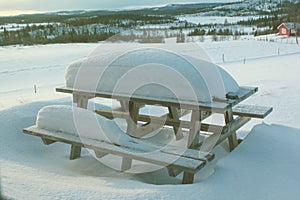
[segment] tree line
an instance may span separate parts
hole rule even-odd
[[[26,45],[56,43],[70,43],[93,42],[103,41],[120,32],[148,24],[160,24],[171,23],[175,18],[171,17],[147,15],[127,14],[121,14],[117,15],[104,15],[88,17],[74,18],[70,18],[66,19],[61,22],[49,23],[45,25],[28,24],[24,27],[14,27],[13,29],[0,26],[0,45],[2,46],[20,44]]]

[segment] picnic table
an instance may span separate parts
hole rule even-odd
[[[211,131],[222,136],[217,143],[218,144],[228,137],[230,148],[232,151],[238,144],[235,132],[241,127],[249,121],[251,117],[263,118],[273,110],[268,107],[241,105],[239,103],[257,92],[258,87],[241,87],[240,89],[235,95],[234,99],[229,98],[226,102],[213,101],[212,103],[194,102],[179,102],[173,99],[158,99],[149,97],[133,96],[129,96],[122,94],[114,94],[102,92],[94,92],[75,90],[71,88],[56,88],[56,92],[68,93],[73,95],[73,100],[77,105],[79,107],[87,109],[88,100],[97,97],[115,99],[121,102],[121,107],[115,110],[97,109],[95,112],[109,119],[119,118],[123,118],[127,120],[127,134],[128,134],[134,137],[142,137],[162,127],[162,125],[172,126],[177,139],[182,138],[182,129],[189,129],[189,138],[186,147],[193,149],[199,148],[199,137],[200,131]],[[168,108],[169,114],[166,116],[148,116],[139,113],[139,109],[146,105],[160,105]],[[226,126],[202,123],[202,121],[214,113],[224,114]],[[180,120],[181,117],[189,113],[191,111],[191,121]],[[138,121],[147,123],[141,126],[138,126]],[[238,115],[240,117],[234,118],[234,114]],[[151,126],[147,125],[151,122]]]
[[[188,133],[187,143],[180,150],[176,147],[166,148],[153,155],[138,155],[118,150],[113,145],[90,141],[83,143],[78,138],[70,137],[63,133],[51,132],[33,127],[26,128],[23,132],[41,137],[45,144],[51,144],[57,141],[63,142],[71,144],[71,150],[70,159],[75,159],[80,157],[82,147],[86,147],[95,150],[96,154],[100,157],[110,154],[114,154],[123,157],[121,171],[126,171],[130,168],[134,159],[168,167],[170,176],[177,176],[180,172],[184,171],[183,183],[193,183],[195,173],[205,166],[206,163],[212,160],[214,156],[210,151],[217,145],[228,139],[230,151],[234,150],[239,143],[236,132],[252,118],[264,118],[272,111],[272,107],[267,107],[255,105],[247,105],[240,103],[258,91],[258,87],[245,87],[239,86],[236,91],[226,93],[226,98],[219,98],[215,97],[210,101],[206,102],[201,100],[197,101],[190,99],[178,99],[167,95],[160,99],[161,93],[151,95],[151,93],[131,93],[119,91],[108,90],[106,85],[110,80],[107,79],[103,84],[105,87],[94,89],[86,89],[79,87],[71,87],[68,84],[64,87],[56,88],[56,92],[71,94],[76,105],[81,108],[87,109],[89,100],[96,98],[103,98],[116,100],[120,102],[120,107],[116,109],[99,109],[93,110],[98,114],[110,120],[117,118],[125,119],[127,123],[126,135],[127,134],[135,138],[142,138],[155,131],[167,126],[172,128],[177,140],[182,140],[185,131]],[[160,116],[153,116],[140,113],[140,109],[145,106],[154,106],[167,107],[168,113]],[[224,125],[211,123],[204,121],[215,114],[219,114],[223,115]],[[189,121],[184,117],[189,114],[191,115]],[[174,162],[174,156],[178,156],[178,160]],[[114,72],[118,73],[117,68],[113,68]],[[153,50],[146,50],[145,52],[150,52]],[[141,53],[137,56],[143,56]],[[167,57],[173,55],[164,55]],[[204,134],[204,140],[201,134]]]

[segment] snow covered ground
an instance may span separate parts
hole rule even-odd
[[[178,16],[178,19],[181,21],[185,21],[197,24],[205,25],[208,24],[225,24],[223,23],[230,24],[235,24],[240,21],[246,21],[252,19],[257,19],[260,17],[258,16],[236,16],[232,17],[216,16],[204,16],[200,14],[193,14],[189,15],[184,15]]]
[[[23,134],[22,129],[34,124],[38,110],[44,106],[56,104],[71,104],[70,96],[56,93],[53,88],[64,85],[64,71],[68,63],[86,56],[96,48],[98,44],[85,44],[53,45],[26,47],[8,47],[0,48],[0,146],[1,188],[4,196],[15,199],[231,199],[297,199],[300,195],[299,187],[300,181],[299,165],[300,121],[300,46],[293,44],[282,44],[250,40],[243,41],[209,42],[200,43],[212,60],[222,66],[236,78],[240,85],[259,86],[259,93],[248,99],[246,103],[271,106],[275,109],[263,124],[261,120],[253,120],[238,132],[241,137],[248,135],[235,151],[227,155],[221,145],[217,152],[223,152],[222,158],[196,175],[195,183],[191,185],[180,185],[180,178],[171,178],[167,176],[167,170],[163,169],[143,174],[133,175],[118,172],[97,161],[85,150],[82,157],[72,161],[68,160],[70,146],[59,143],[48,146],[43,145],[39,138]],[[37,94],[32,88],[37,84]],[[224,53],[226,62],[221,59]],[[280,55],[277,54],[280,47]]]
[[[53,45],[30,46],[24,47],[20,46],[0,47],[0,78],[1,82],[0,87],[0,110],[6,108],[19,104],[30,102],[37,100],[46,100],[58,98],[59,94],[55,92],[54,87],[64,85],[64,75],[66,67],[72,61],[88,56],[98,45],[96,44],[76,44],[58,45]],[[34,93],[34,84],[37,88],[37,93]]]

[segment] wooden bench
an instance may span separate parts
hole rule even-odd
[[[242,116],[247,117],[255,118],[259,118],[263,119],[264,118],[272,112],[273,108],[271,107],[260,106],[256,105],[251,105],[239,104],[235,106],[234,106],[232,110],[234,115]]]
[[[204,132],[210,131],[218,133],[219,132],[222,134],[217,142],[218,145],[240,128],[253,118],[258,118],[263,119],[272,112],[273,108],[269,107],[253,105],[238,104],[232,108],[232,117],[235,115],[239,116],[229,120],[225,126],[216,125],[212,124],[202,123],[201,122],[200,131],[206,131]],[[164,121],[164,125],[183,128],[188,129],[191,127],[193,122],[189,121],[182,120],[170,118],[169,115],[164,115],[159,117],[139,114],[137,120],[146,123],[150,122],[155,125],[156,124],[161,125],[161,121]],[[125,112],[118,109],[116,110],[108,110],[98,109],[94,111],[100,115],[109,119],[119,118],[128,119],[130,118],[129,113],[125,111]],[[212,114],[206,111],[202,116],[201,120],[205,119]],[[199,144],[195,144],[195,149],[199,149],[202,143],[197,143]],[[183,115],[187,114],[186,109]],[[175,134],[177,132],[174,130]]]
[[[167,167],[170,176],[177,176],[179,173],[184,172],[182,183],[185,184],[189,184],[193,183],[194,179],[194,175],[201,169],[210,161],[215,157],[212,153],[200,158],[199,151],[190,149],[180,149],[177,147],[168,147],[159,149],[155,152],[147,153],[142,149],[133,149],[129,146],[120,146],[112,144],[107,142],[86,138],[83,140],[76,135],[68,134],[62,132],[50,131],[43,129],[41,129],[36,126],[32,126],[24,129],[23,130],[24,133],[36,136],[41,137],[42,141],[47,145],[57,142],[61,142],[66,143],[71,145],[71,152],[70,159],[74,159],[80,156],[80,151],[81,147],[92,149],[95,153],[97,157],[102,157],[108,154],[116,155],[122,157],[122,162],[121,171],[125,171],[130,169],[132,164],[132,160],[136,160],[162,166]],[[73,150],[78,147],[79,151]]]

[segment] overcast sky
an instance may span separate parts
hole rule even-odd
[[[163,5],[173,3],[196,3],[219,2],[227,2],[238,1],[236,0],[192,0],[188,1],[180,0],[0,0],[0,13],[7,13],[11,12],[12,13],[16,11],[33,12],[38,11],[36,12],[53,11],[71,10],[94,9],[98,10],[105,9],[115,9],[132,8],[137,7],[150,6]]]

